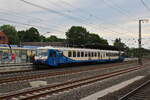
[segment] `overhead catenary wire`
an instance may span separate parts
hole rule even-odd
[[[74,7],[75,6],[65,1],[63,1],[62,0],[60,1],[61,2],[61,4],[64,4],[74,9],[79,9],[79,11],[87,14],[88,13],[88,15],[92,15],[95,19],[101,20],[99,19],[100,18],[88,12],[85,12],[83,9],[80,8],[76,8]],[[111,28],[108,28],[102,25],[100,25],[100,28],[103,28],[103,30],[106,30],[110,32],[113,32],[113,33],[119,33],[120,34],[121,33],[122,34],[122,33],[125,33],[125,32],[118,32],[111,29]],[[57,5],[57,7],[60,7],[60,5],[57,4],[49,0],[47,0],[50,3],[53,4],[54,3],[54,5]],[[96,25],[90,22],[89,22],[90,24],[91,25],[97,27]],[[126,31],[126,33],[133,33],[133,32],[129,32],[129,31],[125,30]],[[80,16],[80,18],[83,18],[86,19],[85,17]],[[101,23],[101,24],[104,24],[104,23]],[[69,13],[71,13],[71,11]],[[119,27],[119,26],[116,26]],[[123,30],[123,29],[120,29]],[[79,17],[79,15],[78,16]],[[99,28],[99,26],[98,27]],[[62,6],[61,6],[62,7]],[[64,8],[64,7],[63,7]],[[114,25],[114,24],[113,24]]]
[[[150,7],[146,4],[144,0],[140,0],[144,7],[150,12]]]
[[[96,16],[91,13],[84,11],[83,9],[76,7],[78,8],[75,8],[75,6],[65,1],[61,0],[60,1],[60,2],[72,8],[76,9],[80,10],[79,11],[87,14],[88,13],[88,16],[91,16],[95,18],[96,19],[98,19],[101,23],[99,24],[104,24],[104,21],[103,23],[102,20],[98,17]],[[124,30],[123,28],[119,26],[116,27],[118,27],[122,30]],[[128,33],[132,33],[134,32],[130,32],[126,30],[125,31]],[[106,28],[106,27],[103,29],[107,29],[112,30],[110,28]],[[110,23],[111,24],[114,26],[116,24]],[[50,0],[46,0],[49,1],[50,3]],[[104,27],[103,25],[102,27]],[[70,12],[71,12],[71,11],[70,10]],[[100,20],[101,20],[101,21],[100,21]]]
[[[58,27],[56,28],[60,27],[55,25],[50,25],[46,24],[48,25],[46,26],[40,26],[43,25],[42,22],[45,21],[44,24],[45,25],[45,22],[49,22],[47,20],[39,18],[40,17],[35,17],[28,15],[21,15],[21,14],[14,11],[12,11],[4,9],[0,9],[0,14],[9,15],[11,17],[15,16],[19,18],[27,19],[28,18],[32,18],[33,20],[33,17],[35,21],[35,19],[39,21],[37,22],[41,24],[39,25],[31,24],[27,23],[23,23],[16,21],[12,20],[11,18],[11,20],[4,18],[6,19],[2,19],[3,23],[5,20],[5,22],[9,22],[19,24],[20,26],[20,24],[24,26],[32,26],[37,27],[43,29],[48,29],[50,31],[54,31],[63,33],[61,32],[65,33],[64,32],[58,29],[54,28],[51,27]],[[48,26],[50,27],[47,27]]]
[[[30,2],[23,0],[19,0],[25,3],[33,6],[39,8],[50,12],[58,15],[62,15],[62,16],[66,17],[75,21],[77,21],[84,24],[88,24],[84,22],[87,20],[83,19],[73,16],[59,12],[55,10],[41,6]],[[90,25],[90,24],[89,23],[89,25]]]
[[[63,13],[49,8],[41,6],[42,5],[34,4],[34,3],[23,0],[19,0],[29,5],[42,9],[50,12],[57,15],[60,15],[73,20],[81,23],[86,24],[85,21],[87,20],[79,18],[74,16],[72,16],[68,14]]]
[[[103,28],[105,29],[112,32],[116,33],[120,33],[118,32],[117,32],[113,30],[107,29],[109,28]],[[74,21],[76,19],[75,17]],[[79,20],[81,20],[80,18]],[[123,32],[119,32],[121,33]],[[68,15],[67,14],[67,16],[68,16]]]
[[[29,21],[31,20],[26,18],[29,17],[27,18],[32,18],[33,19],[34,17],[34,20],[38,21],[38,23],[40,23],[44,22],[45,25],[45,22],[48,22],[48,20],[46,20],[39,18],[31,16],[25,15],[20,15],[20,14],[15,12],[11,13],[11,11],[6,10],[6,12],[4,12],[2,11],[4,10],[0,11],[0,14],[9,15],[11,16],[9,17],[17,16],[15,17],[22,18],[27,19],[28,22]],[[54,27],[59,27],[54,25],[49,25],[49,26]],[[0,10],[1,10],[1,9],[0,8]],[[33,20],[32,19],[32,21],[33,21]],[[47,23],[47,25],[48,25],[48,24]]]
[[[37,25],[29,24],[16,21],[7,19],[0,18],[0,21],[11,22],[11,23],[20,24],[26,26],[30,26],[37,27],[45,29],[50,29],[47,27],[45,27]],[[55,30],[61,32],[63,31],[57,30]]]
[[[64,13],[58,11],[45,7],[42,6],[34,3],[23,0],[19,0],[29,5],[31,5],[38,8],[48,11],[54,14],[63,16],[68,18],[71,19],[81,22],[82,21],[86,21],[82,19],[80,19],[78,18]]]
[[[35,7],[40,8],[44,10],[48,11],[55,14],[62,15],[63,15],[63,16],[68,18],[79,22],[82,23],[87,24],[85,22],[86,20],[85,19],[77,18],[76,16],[72,16],[67,14],[61,13],[52,9],[41,6],[40,5],[29,2],[27,2],[24,0],[20,0],[24,2],[25,1],[25,3],[26,3]],[[107,30],[114,33],[123,34],[127,34],[124,32],[118,32],[111,29],[109,29],[103,26],[100,26],[104,28],[103,29]],[[89,26],[91,24],[90,22]],[[95,26],[94,24],[93,26]]]
[[[112,0],[108,0],[110,1],[108,3],[107,0],[103,0],[105,4],[106,4],[112,8],[117,10],[115,11],[119,11],[117,12],[124,14],[122,15],[129,17],[133,15],[130,15],[129,11],[126,10],[122,7],[121,7],[116,3]],[[110,5],[110,3],[111,3],[111,4]]]

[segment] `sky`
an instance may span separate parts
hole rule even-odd
[[[48,37],[52,35],[55,35],[60,38],[66,38],[65,36],[65,32],[72,26],[82,26],[86,28],[90,33],[94,33],[99,35],[101,37],[108,40],[109,44],[113,44],[114,40],[117,38],[121,38],[122,40],[127,46],[132,47],[138,47],[138,40],[139,20],[148,19],[150,18],[150,0],[0,0],[0,25],[6,24],[10,24],[16,27],[17,30],[25,30],[31,27],[34,27],[38,29],[41,35]],[[150,21],[148,22],[144,21],[143,23],[142,21],[142,45],[145,49],[146,48],[150,49]]]

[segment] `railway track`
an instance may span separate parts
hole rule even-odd
[[[125,95],[123,96],[119,99],[117,100],[149,100],[150,98],[150,94],[149,96],[150,92],[150,80],[149,80],[145,82],[136,88]]]
[[[35,69],[26,69],[24,70],[16,70],[12,71],[0,72],[0,75],[8,74],[19,73],[26,72],[30,72],[34,70]]]
[[[28,100],[37,99],[41,97],[46,97],[47,95],[58,94],[60,92],[67,91],[67,90],[79,87],[85,85],[99,81],[105,79],[116,76],[130,72],[138,70],[143,68],[143,66],[134,66],[136,67],[129,68],[122,70],[120,70],[112,72],[106,74],[102,74],[94,76],[81,79],[77,80],[71,81],[66,82],[53,85],[50,84],[42,87],[27,89],[28,90],[24,90],[13,92],[8,93],[2,96],[0,96],[0,100],[9,100],[13,99],[20,100]]]
[[[24,72],[33,71],[34,70],[32,66],[32,64],[29,64],[25,65],[13,65],[5,67],[3,66],[4,67],[0,67],[0,75],[6,74],[17,73]]]
[[[0,71],[0,75],[11,74],[15,74],[13,73],[17,74],[15,73],[20,73],[24,72],[22,73],[26,72],[35,71],[40,71],[32,68],[31,69],[32,66],[28,69],[23,70],[25,69],[21,70],[23,69],[19,70],[14,70],[14,69],[9,71],[4,71],[7,69],[11,69],[12,67],[13,66],[10,67],[6,67],[8,68],[3,67],[2,66],[0,70],[4,70],[2,71]],[[134,63],[134,61],[127,61],[129,62],[117,63],[112,63],[112,65],[119,64],[117,65],[122,64],[127,64]],[[18,66],[19,66],[21,65],[17,65],[17,67],[16,66],[13,67],[15,67],[17,68],[15,69],[19,68]],[[108,64],[103,64],[106,65]],[[23,66],[25,66],[24,64]],[[30,63],[30,65],[31,65],[31,64]],[[103,67],[103,66],[102,65],[102,67]],[[44,70],[44,69],[43,68],[43,70]],[[46,70],[47,70],[47,69],[46,68]]]
[[[113,67],[119,67],[117,66],[121,67],[118,65],[126,66],[124,65],[128,65],[130,64],[126,64],[122,65],[122,63],[116,63],[111,65],[110,65],[105,68],[103,67],[92,67],[84,69],[72,70],[66,71],[62,71],[48,72],[43,71],[42,73],[30,74],[32,75],[26,74],[22,75],[13,77],[9,77],[1,78],[0,80],[0,84],[12,82],[21,81],[27,80],[38,79],[48,77],[57,76],[69,74],[79,73],[80,72],[91,71],[101,69],[107,69]]]

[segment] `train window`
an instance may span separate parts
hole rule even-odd
[[[47,56],[47,50],[37,50],[36,53],[37,56]]]
[[[76,57],[76,51],[73,51],[73,57]]]
[[[68,53],[68,57],[71,57],[72,56],[72,52],[70,50]]]
[[[49,56],[52,57],[56,57],[56,52],[54,51],[55,52],[50,52]]]
[[[106,53],[104,51],[103,56],[104,57],[106,57]]]
[[[88,56],[91,57],[91,53],[89,52],[88,51]]]
[[[80,52],[78,51],[77,53],[77,57],[80,57]]]
[[[114,56],[117,54],[113,53],[113,57]]]
[[[110,57],[110,53],[106,53],[107,56]]]
[[[95,57],[97,57],[97,52],[95,52]]]
[[[53,54],[51,51],[49,55],[51,58]]]
[[[111,55],[111,53],[108,53],[109,58]]]
[[[119,56],[119,53],[117,53],[116,56]]]
[[[84,52],[81,52],[81,57],[84,57]]]
[[[100,52],[98,52],[98,57],[100,57]]]
[[[63,52],[62,51],[58,51],[58,54],[60,57],[63,56]]]
[[[94,54],[92,51],[92,56],[93,58]]]
[[[88,55],[87,51],[86,53],[85,51],[85,57],[89,56]]]
[[[103,53],[100,54],[102,60],[103,57]]]
[[[111,52],[111,56],[114,56],[113,52],[112,54]]]
[[[112,55],[110,53],[106,53],[106,57],[107,55],[108,57]]]

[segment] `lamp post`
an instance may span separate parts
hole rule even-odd
[[[142,23],[147,22],[148,22],[148,19],[142,19],[140,20],[139,21],[139,38],[138,43],[139,41],[139,47],[138,54],[139,52],[138,61],[139,66],[140,65],[144,64],[142,62],[142,49],[141,51],[142,48],[142,44],[141,46],[142,40],[141,36],[142,38],[141,33],[141,23],[144,22]]]

